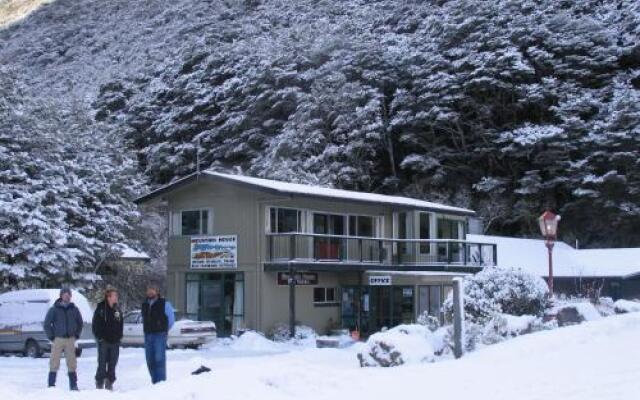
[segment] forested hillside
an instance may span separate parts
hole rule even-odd
[[[35,209],[49,206],[34,194],[29,180],[42,180],[23,159],[27,158],[44,171],[56,170],[67,179],[77,175],[77,182],[115,212],[100,214],[110,237],[95,239],[102,245],[136,236],[138,227],[130,201],[134,194],[194,171],[198,143],[203,166],[236,171],[252,175],[387,193],[400,193],[477,209],[490,233],[536,235],[536,216],[547,206],[563,214],[561,229],[565,240],[579,239],[584,246],[640,246],[640,3],[636,1],[478,0],[398,1],[331,0],[267,1],[137,1],[57,0],[0,31],[0,61],[2,72],[0,175],[4,205],[0,213],[0,261],[6,270],[23,262],[33,268],[44,263],[36,251],[16,246],[23,239],[53,257],[60,248],[51,239],[20,234],[32,219],[15,199],[27,197]],[[81,196],[47,179],[59,216],[44,214],[43,220],[72,220],[70,209],[62,206],[66,198],[81,202]],[[92,226],[92,206],[82,206],[78,212],[87,221],[82,229],[71,223],[65,231],[67,239]],[[66,244],[84,257],[100,251],[101,246]],[[43,147],[43,157],[33,148]]]

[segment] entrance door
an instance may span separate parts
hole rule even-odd
[[[342,289],[343,296],[342,301],[342,323],[344,328],[354,329],[359,327],[362,335],[367,336],[381,330],[385,327],[389,328],[404,323],[412,323],[415,319],[414,301],[415,291],[413,286],[361,286],[359,287],[347,287]]]
[[[224,314],[223,305],[223,288],[221,279],[215,280],[207,280],[201,281],[201,300],[200,302],[201,306],[199,312],[199,320],[209,321],[213,321],[219,330],[223,325],[223,318]]]

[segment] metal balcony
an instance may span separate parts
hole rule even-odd
[[[497,249],[495,244],[480,243],[450,239],[400,239],[302,233],[267,233],[265,270],[281,270],[293,264],[309,270],[374,270],[475,272],[486,266],[495,266],[497,259]]]

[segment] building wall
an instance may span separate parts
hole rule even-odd
[[[244,308],[246,328],[269,332],[276,324],[289,322],[288,287],[276,285],[276,273],[263,272],[263,264],[266,254],[266,206],[288,207],[333,213],[383,216],[382,237],[393,237],[393,207],[327,199],[280,196],[230,183],[202,181],[178,188],[167,195],[168,210],[171,214],[182,210],[209,209],[213,211],[213,231],[208,235],[238,235],[237,269],[209,270],[205,272],[243,272],[245,279]],[[190,237],[169,235],[168,250],[167,295],[174,303],[178,311],[184,313],[186,307],[185,274],[195,272],[190,269]],[[325,332],[331,325],[340,323],[340,306],[319,306],[313,304],[313,286],[297,286],[296,301],[297,320],[301,323],[312,327],[320,332]],[[337,287],[347,284],[357,284],[359,278],[357,273],[326,273],[319,273],[318,287]]]

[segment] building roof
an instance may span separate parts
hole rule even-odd
[[[556,241],[553,251],[553,259],[554,277],[616,277],[629,278],[640,274],[640,248],[628,248],[618,249],[614,248],[600,249],[576,249],[561,241]],[[540,239],[526,239],[509,237],[469,234],[466,238],[471,241],[482,243],[497,243],[497,267],[505,267],[518,268],[540,276],[548,276],[548,255],[544,240]]]
[[[413,198],[362,192],[324,187],[320,186],[294,183],[252,177],[241,175],[235,175],[206,170],[199,174],[193,174],[162,187],[148,194],[137,199],[136,203],[144,203],[173,190],[178,187],[192,182],[200,177],[223,181],[268,191],[275,194],[290,196],[298,196],[311,197],[389,205],[437,211],[462,215],[475,215],[473,210],[441,204]]]

